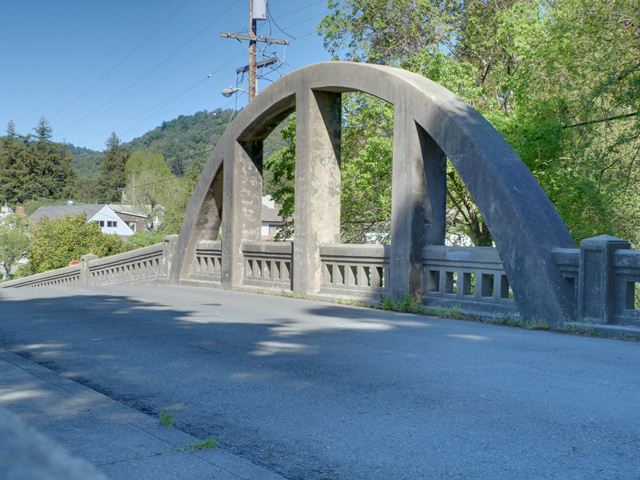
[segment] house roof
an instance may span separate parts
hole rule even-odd
[[[119,214],[121,213],[124,214],[132,215],[147,218],[148,216],[147,214],[138,209],[134,205],[118,204],[108,204],[109,207],[115,212]]]
[[[280,206],[276,205],[277,208],[270,208],[269,206],[262,204],[262,222],[275,223],[283,223],[284,221],[282,217],[278,214]]]
[[[84,214],[88,219],[92,217],[102,209],[106,205],[102,204],[90,204],[86,205],[58,205],[60,206],[51,205],[39,207],[30,217],[31,222],[37,222],[45,218],[55,220],[70,216],[80,215]]]

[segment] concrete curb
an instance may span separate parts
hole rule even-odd
[[[63,377],[18,355],[0,348],[0,406],[17,414],[28,424],[66,448],[74,456],[83,458],[91,463],[110,478],[164,479],[185,478],[211,478],[221,480],[284,480],[284,478],[252,463],[219,449],[195,450],[189,449],[198,439],[175,428],[160,425],[157,419],[126,406],[90,388]]]

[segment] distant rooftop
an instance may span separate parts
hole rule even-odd
[[[77,205],[50,205],[39,207],[30,217],[31,222],[37,222],[45,218],[55,220],[63,218],[67,216],[74,216],[83,214],[88,218],[92,217],[106,205],[104,204],[97,204]]]

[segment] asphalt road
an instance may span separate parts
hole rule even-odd
[[[178,428],[197,437],[216,437],[223,448],[289,478],[303,480],[338,479],[394,480],[411,479],[640,479],[640,343],[583,337],[368,310],[295,299],[183,287],[124,287],[60,288],[0,290],[0,340],[4,347],[147,413],[172,412]]]

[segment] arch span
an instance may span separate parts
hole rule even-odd
[[[569,318],[569,290],[552,258],[553,247],[575,247],[572,237],[553,206],[535,179],[513,150],[494,128],[474,109],[445,88],[419,75],[392,67],[346,62],[328,62],[309,66],[289,74],[268,87],[245,108],[229,126],[210,157],[190,202],[178,241],[177,257],[172,267],[172,280],[176,282],[185,277],[198,240],[215,238],[222,227],[223,247],[222,283],[227,288],[239,287],[242,276],[241,241],[259,239],[262,156],[262,142],[277,124],[293,111],[297,112],[296,197],[293,290],[305,294],[317,293],[320,279],[319,244],[339,242],[340,136],[340,101],[342,92],[363,91],[394,105],[393,193],[390,280],[391,292],[397,296],[421,290],[421,252],[424,245],[443,243],[445,220],[445,170],[447,157],[451,160],[479,207],[491,232],[522,316],[557,323]]]

